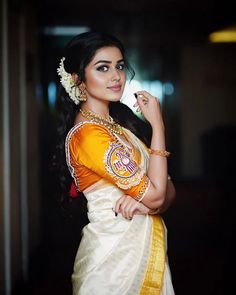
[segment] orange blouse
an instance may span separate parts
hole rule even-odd
[[[67,163],[72,176],[74,179],[78,190],[83,191],[87,188],[101,179],[105,179],[122,190],[126,194],[140,201],[149,186],[149,180],[144,171],[140,166],[141,155],[139,150],[130,143],[127,138],[125,142],[111,133],[105,126],[97,123],[87,122],[76,124],[69,132],[66,139],[66,149]]]

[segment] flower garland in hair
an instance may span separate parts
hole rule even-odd
[[[79,104],[80,100],[80,94],[79,87],[78,87],[73,79],[71,74],[66,72],[64,65],[65,57],[62,57],[60,61],[59,67],[57,68],[57,72],[60,77],[60,82],[69,96],[73,101],[76,105]]]

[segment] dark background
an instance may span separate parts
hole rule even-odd
[[[163,94],[162,108],[166,125],[167,145],[172,154],[169,163],[170,171],[177,193],[175,203],[163,216],[168,229],[168,253],[174,287],[177,295],[213,295],[233,294],[234,251],[233,238],[235,225],[234,212],[235,184],[235,136],[236,120],[235,111],[236,77],[236,43],[210,44],[208,37],[211,32],[236,24],[236,18],[231,1],[172,1],[168,0],[86,1],[48,1],[42,0],[33,2],[23,1],[8,1],[11,24],[18,17],[24,16],[28,41],[26,43],[26,68],[28,83],[32,74],[34,78],[32,94],[35,101],[33,122],[36,122],[32,137],[38,142],[37,159],[38,172],[37,177],[38,192],[37,223],[37,242],[32,243],[29,251],[28,278],[23,278],[19,269],[13,281],[13,294],[71,294],[70,278],[74,259],[79,244],[81,228],[87,223],[85,201],[81,199],[74,200],[65,212],[58,200],[58,188],[57,175],[51,165],[57,139],[56,126],[57,115],[54,103],[50,102],[48,87],[51,82],[58,89],[59,81],[56,71],[65,45],[72,36],[46,34],[46,29],[58,26],[85,26],[93,30],[109,32],[117,36],[124,44],[139,80],[158,80],[164,83],[171,82],[175,90],[171,95]],[[35,214],[29,207],[29,214]]]

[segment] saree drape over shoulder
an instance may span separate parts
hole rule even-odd
[[[73,295],[134,295],[138,294],[173,295],[174,291],[172,286],[171,277],[166,254],[166,229],[163,221],[159,215],[135,215],[132,220],[125,219],[121,214],[115,215],[113,209],[117,201],[122,195],[127,194],[134,198],[144,198],[150,182],[146,174],[148,166],[148,149],[130,130],[124,129],[124,135],[120,136],[111,132],[104,126],[98,123],[90,122],[83,122],[74,126],[67,135],[66,142],[66,148],[67,164],[78,189],[83,192],[87,200],[89,223],[83,229],[81,242],[74,263],[74,271],[72,275]]]

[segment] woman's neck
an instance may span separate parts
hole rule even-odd
[[[109,118],[109,102],[107,101],[101,101],[89,99],[90,100],[88,100],[82,104],[81,108],[89,110],[99,115],[104,118]]]

